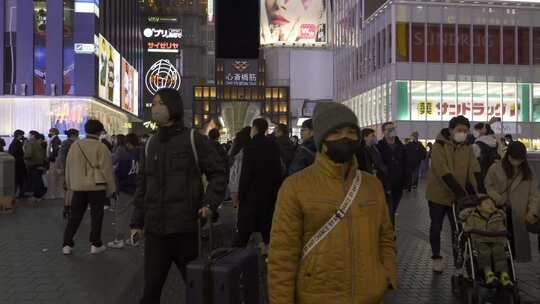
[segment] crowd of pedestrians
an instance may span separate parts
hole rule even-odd
[[[527,226],[538,222],[540,196],[536,179],[527,161],[527,152],[523,143],[495,135],[488,122],[475,125],[472,133],[470,122],[463,116],[454,117],[434,141],[424,145],[416,131],[402,141],[393,122],[384,123],[379,129],[359,128],[357,118],[351,110],[339,103],[318,103],[312,117],[301,124],[301,139],[290,136],[288,125],[278,124],[272,134],[267,119],[258,118],[237,133],[230,144],[222,144],[219,129],[210,130],[207,136],[185,125],[182,98],[174,89],[161,89],[152,101],[152,117],[159,128],[151,135],[108,135],[101,121],[89,119],[84,126],[84,138],[80,140],[78,129],[66,130],[63,142],[57,129],[50,129],[48,141],[43,134],[30,130],[28,140],[22,130],[15,131],[8,150],[16,159],[16,185],[19,199],[31,193],[33,202],[40,204],[44,198],[65,200],[63,215],[67,222],[62,246],[64,255],[72,254],[75,244],[73,239],[87,210],[91,215],[90,253],[98,254],[109,248],[120,249],[128,245],[137,246],[144,234],[144,289],[141,303],[159,303],[163,286],[173,261],[185,279],[187,264],[198,256],[198,219],[214,220],[220,205],[229,198],[237,211],[234,246],[245,247],[254,232],[262,234],[263,254],[268,256],[268,283],[270,304],[319,303],[322,296],[331,296],[336,303],[379,303],[387,290],[397,287],[396,256],[396,217],[404,191],[417,191],[421,179],[427,176],[426,199],[431,222],[429,232],[434,272],[440,273],[445,269],[441,252],[441,233],[446,216],[455,229],[452,204],[481,194],[483,207],[469,211],[464,215],[504,214],[513,236],[512,244],[517,261],[531,261],[531,249]],[[105,209],[109,205],[114,214],[114,238],[103,243],[101,234]],[[505,210],[496,214],[490,204]]]

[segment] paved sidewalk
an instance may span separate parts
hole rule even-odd
[[[44,201],[39,205],[23,202],[18,204],[16,212],[11,215],[0,215],[0,304],[37,303],[61,303],[132,304],[137,303],[142,291],[143,277],[143,248],[127,248],[123,250],[109,250],[102,255],[90,256],[88,243],[89,213],[85,218],[77,235],[74,255],[65,257],[61,253],[62,236],[65,223],[61,216],[62,201]],[[445,273],[441,275],[434,275],[431,270],[429,238],[429,220],[427,204],[423,198],[423,191],[406,194],[401,204],[397,218],[398,228],[398,241],[399,289],[387,295],[385,304],[450,304],[462,303],[451,294],[450,285],[450,277],[452,273],[449,227],[445,226],[445,236],[443,240],[443,251],[445,256],[449,258]],[[525,303],[540,303],[540,257],[536,251],[533,263],[518,266],[518,274]],[[170,275],[165,286],[162,303],[167,304],[183,303],[184,286],[178,271],[173,266]],[[105,211],[103,241],[109,241],[111,237],[111,212]],[[226,227],[231,225],[232,216],[229,208],[225,208],[221,215]],[[535,241],[532,248],[537,248]]]

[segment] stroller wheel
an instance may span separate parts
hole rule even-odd
[[[455,295],[457,295],[461,293],[462,281],[462,277],[460,276],[453,275],[451,278],[451,283],[452,293]]]

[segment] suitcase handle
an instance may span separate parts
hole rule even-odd
[[[204,218],[199,213],[198,218],[198,253],[201,258],[203,255],[203,228],[204,228],[201,221],[206,220],[206,225],[210,226],[209,227],[208,229],[209,231],[209,252],[208,256],[210,259],[212,250],[214,244],[213,239],[213,227],[212,223],[213,213],[210,209],[209,212],[206,218]]]

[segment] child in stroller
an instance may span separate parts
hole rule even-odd
[[[505,212],[497,208],[493,200],[487,196],[480,196],[478,202],[480,203],[475,207],[465,209],[460,212],[459,218],[462,223],[464,231],[470,235],[473,244],[478,254],[478,269],[483,271],[485,278],[485,284],[492,285],[499,283],[504,287],[513,287],[513,283],[509,272],[506,251],[507,240],[506,217]],[[494,273],[500,273],[499,277]],[[492,269],[492,261],[494,266]]]

